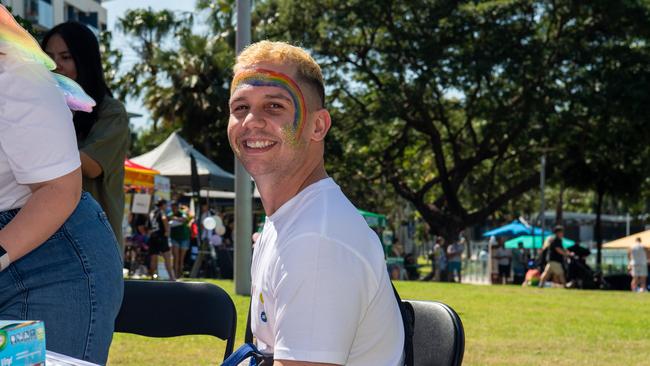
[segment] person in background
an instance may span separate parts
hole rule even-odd
[[[512,254],[511,250],[506,248],[503,240],[499,240],[499,246],[496,250],[495,257],[497,261],[498,265],[498,283],[503,284],[507,284],[510,277],[511,267]]]
[[[190,246],[190,232],[188,216],[185,211],[181,210],[177,202],[173,201],[171,204],[171,211],[168,217],[170,228],[170,238],[172,247],[173,267],[175,273],[178,278],[182,277],[185,258],[187,252]]]
[[[23,51],[0,36],[0,320],[43,320],[46,334],[45,342],[48,350],[98,364],[106,363],[113,334],[115,319],[122,303],[123,291],[122,267],[116,239],[103,210],[88,193],[82,193],[81,164],[76,144],[71,112],[50,71],[43,64],[22,55]],[[11,14],[0,4],[0,18],[12,20]],[[0,21],[0,33],[7,24]],[[25,363],[14,358],[14,365]],[[8,361],[2,357],[3,366]]]
[[[216,212],[210,208],[208,202],[202,202],[200,208],[200,213],[199,220],[196,225],[201,225],[200,231],[201,233],[201,241],[209,241],[214,231],[206,229],[202,226],[205,218],[216,215]],[[200,243],[198,243],[200,247]]]
[[[564,235],[564,231],[563,227],[558,225],[554,229],[554,235],[547,238],[543,246],[542,251],[546,258],[546,264],[540,279],[539,287],[544,287],[545,283],[549,278],[553,278],[555,282],[564,287],[566,280],[563,266],[564,258],[568,256],[568,252],[562,247],[562,240]]]
[[[150,234],[148,243],[150,258],[150,274],[153,279],[157,277],[158,258],[159,254],[163,256],[165,267],[169,275],[170,280],[175,281],[176,278],[170,253],[169,236],[170,228],[166,212],[167,210],[167,200],[161,199],[156,203],[156,207],[149,213]]]
[[[528,258],[524,249],[522,242],[518,242],[517,246],[518,247],[512,250],[512,262],[513,280],[513,284],[519,285],[523,283],[524,281],[527,270]]]
[[[91,113],[76,111],[73,119],[81,162],[82,178],[82,188],[94,197],[106,213],[122,253],[123,245],[122,223],[124,211],[124,162],[129,144],[130,134],[128,118],[123,104],[114,99],[105,81],[97,37],[86,25],[76,22],[66,22],[56,26],[45,33],[41,46],[44,50],[56,63],[56,72],[75,81],[97,102]]]
[[[631,290],[635,292],[643,292],[647,291],[648,261],[647,254],[642,244],[641,238],[637,237],[633,246],[628,249],[628,266],[632,278],[631,281]]]
[[[433,249],[433,256],[435,263],[435,272],[434,281],[440,281],[447,282],[447,259],[445,247],[445,239],[441,236],[436,237],[436,243]]]
[[[488,275],[487,270],[488,265],[489,253],[486,247],[481,247],[481,248],[478,255],[478,259],[481,264],[482,276],[486,276]]]
[[[230,218],[226,220],[220,215],[225,223],[225,233],[221,236],[222,240],[222,243],[217,250],[217,261],[219,268],[220,278],[225,279],[232,279],[234,276],[234,243],[233,239],[234,231],[234,219]]]
[[[449,280],[452,282],[455,282],[455,274],[459,275],[458,276],[458,283],[462,282],[462,254],[465,249],[465,237],[460,236],[458,241],[450,245],[447,249],[448,271]]]

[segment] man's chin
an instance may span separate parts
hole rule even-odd
[[[246,171],[255,179],[257,179],[269,174],[274,170],[268,163],[254,162],[244,160],[240,160]]]

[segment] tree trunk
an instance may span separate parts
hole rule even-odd
[[[596,241],[597,247],[597,251],[596,266],[599,271],[601,270],[602,256],[601,252],[602,250],[602,229],[601,218],[603,202],[604,197],[605,193],[603,188],[599,187],[597,190],[597,199],[596,216],[596,220],[594,228],[594,237]]]

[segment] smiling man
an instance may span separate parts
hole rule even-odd
[[[230,143],[236,155],[256,181],[267,217],[253,254],[252,281],[251,328],[261,352],[274,358],[274,365],[399,365],[402,361],[404,333],[400,312],[387,274],[382,248],[376,235],[326,172],[324,165],[324,141],[331,124],[330,116],[324,104],[324,88],[320,67],[303,49],[279,42],[263,41],[250,46],[241,53],[235,66],[231,91],[228,133]]]

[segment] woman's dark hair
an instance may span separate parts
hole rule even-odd
[[[44,36],[41,45],[44,50],[48,42],[53,35],[58,34],[64,40],[75,63],[77,75],[76,81],[84,90],[89,95],[96,101],[96,105],[91,113],[78,111],[74,113],[74,124],[76,133],[78,138],[82,139],[86,138],[92,126],[98,118],[98,109],[106,95],[112,96],[112,95],[105,81],[97,37],[87,26],[81,23],[71,21],[59,24],[47,32]]]

